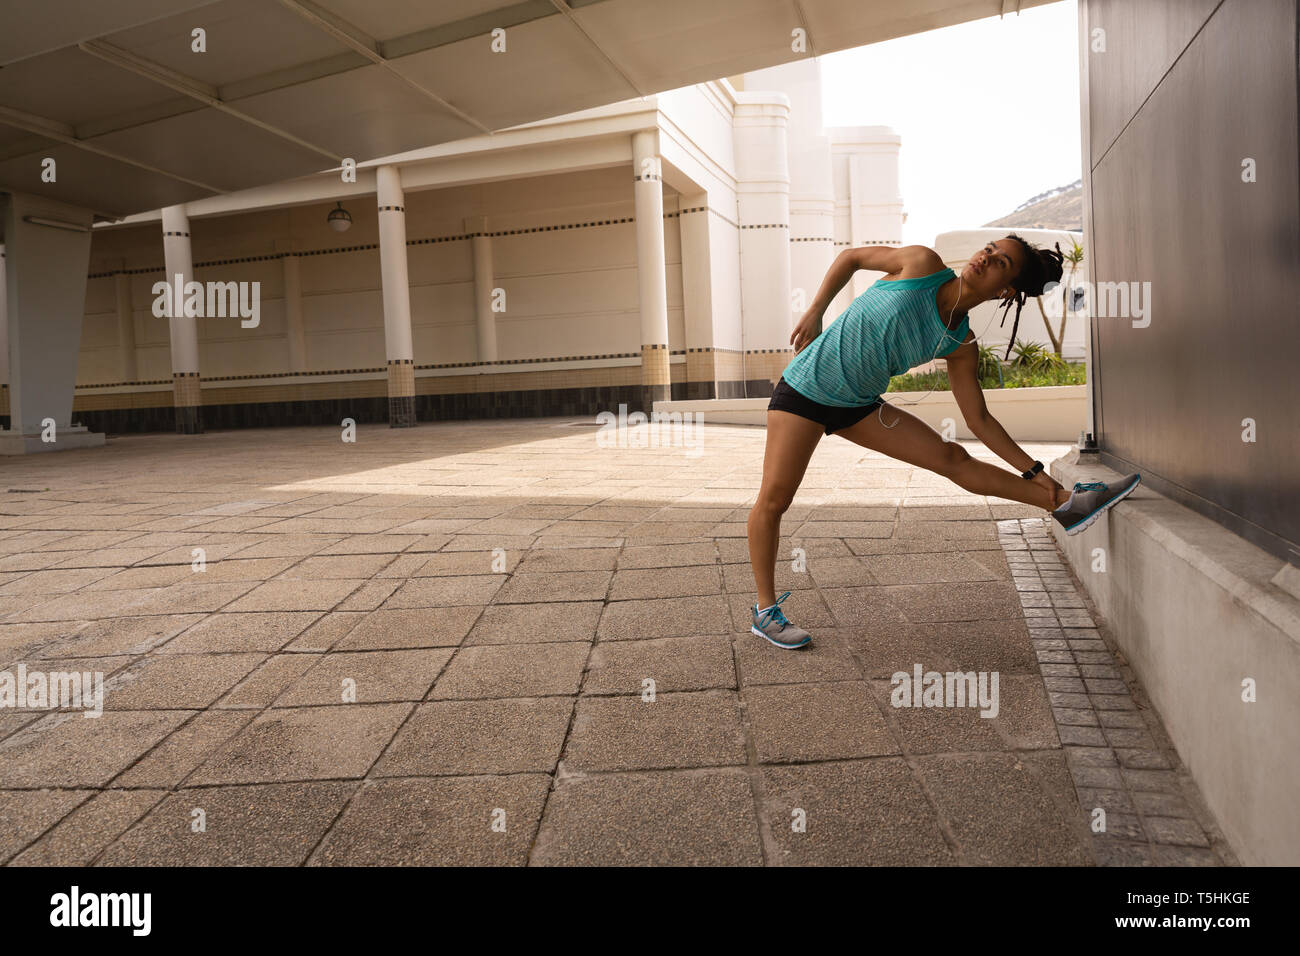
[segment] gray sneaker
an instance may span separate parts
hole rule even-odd
[[[1095,522],[1099,516],[1136,489],[1140,482],[1140,474],[1133,473],[1110,485],[1100,482],[1076,483],[1068,501],[1052,513],[1053,517],[1063,528],[1068,536],[1078,534]]]
[[[757,604],[752,605],[753,621],[751,629],[752,633],[766,639],[773,644],[784,649],[795,649],[811,643],[811,636],[805,631],[789,623],[779,605],[792,593],[788,591],[780,596],[772,606],[760,611]]]

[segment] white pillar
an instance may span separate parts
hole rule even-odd
[[[737,176],[737,200],[740,231],[740,261],[745,378],[749,382],[764,380],[773,386],[794,354],[789,340],[794,324],[791,307],[790,217],[789,193],[790,189],[786,128],[789,106],[784,95],[768,93],[741,93],[736,107],[734,129]]]
[[[681,247],[683,310],[686,356],[686,378],[683,398],[690,400],[718,399],[713,303],[713,260],[710,236],[711,223],[708,208],[709,197],[705,191],[697,194],[681,196],[678,219]]]
[[[844,199],[848,218],[848,233],[852,246],[877,245],[902,246],[903,202],[900,191],[898,160],[902,137],[887,126],[836,128],[832,141],[835,161],[846,163],[848,194]],[[883,273],[858,271],[843,294],[842,306],[847,307],[848,299],[859,295]]]
[[[410,427],[415,425],[413,352],[406,239],[404,198],[398,167],[387,165],[377,168],[378,218],[388,377],[389,417],[390,427]]]
[[[10,430],[0,437],[0,453],[9,454],[60,450],[103,443],[103,438],[71,424],[91,240],[92,211],[34,195],[10,191],[3,200],[5,255],[5,282]]]
[[[171,287],[169,325],[176,429],[178,433],[191,434],[203,432],[197,325],[196,317],[184,315],[185,286],[194,280],[189,219],[184,205],[164,207],[162,218],[166,280]]]
[[[835,200],[832,173],[830,140],[823,125],[823,92],[821,64],[817,58],[809,58],[745,73],[745,89],[752,92],[778,91],[786,95],[790,103],[786,137],[789,174],[790,265],[792,298],[791,315],[796,322],[810,305],[837,253],[835,242]],[[833,320],[838,313],[829,306],[824,321]]]
[[[300,258],[296,255],[284,255],[282,259],[284,296],[285,322],[289,369],[293,372],[305,372],[308,367],[307,363],[305,333],[303,320],[300,269]]]
[[[648,414],[653,411],[653,402],[667,400],[672,396],[668,347],[668,331],[661,161],[659,155],[657,130],[643,130],[633,133],[632,141],[639,309],[641,318],[642,410]]]
[[[485,217],[476,217],[464,221],[465,231],[470,235],[473,260],[474,280],[474,296],[477,334],[477,360],[483,364],[495,363],[499,357],[495,314],[493,310],[494,267],[491,237],[487,235],[487,221]]]
[[[116,309],[118,318],[121,382],[135,382],[138,376],[134,314],[130,276],[120,271],[115,274]]]

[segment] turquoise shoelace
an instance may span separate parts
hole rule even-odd
[[[770,622],[774,620],[780,623],[782,630],[791,623],[785,617],[782,610],[779,606],[792,592],[787,591],[781,595],[773,606],[761,612],[760,617],[760,622]]]
[[[1076,482],[1074,486],[1074,491],[1079,492],[1084,492],[1092,490],[1103,490],[1107,487],[1105,483],[1101,482]]]

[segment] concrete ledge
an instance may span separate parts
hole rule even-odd
[[[990,411],[1017,441],[1076,442],[1087,424],[1087,393],[1085,385],[984,390],[985,402]],[[700,413],[705,423],[765,425],[768,398],[654,402],[654,411],[668,413]],[[884,397],[887,401],[915,415],[941,433],[945,427],[945,419],[951,420],[955,438],[973,439],[950,391],[937,391],[928,394],[924,392],[891,392]]]
[[[23,434],[8,430],[0,430],[0,455],[19,455],[99,447],[105,444],[105,433],[91,432],[83,426],[70,426],[57,429],[56,434],[57,440],[53,442],[44,442],[39,434]]]
[[[1300,601],[1290,592],[1284,563],[1198,513],[1142,487],[1084,533],[1069,538],[1057,529],[1058,542],[1157,709],[1182,760],[1190,770],[1233,849],[1244,863],[1256,865],[1300,864],[1300,815],[1296,804],[1300,789]],[[1117,473],[1074,452],[1052,464],[1051,472],[1066,485],[1082,480],[1115,480]],[[1257,702],[1243,702],[1243,680],[1254,680]],[[1104,549],[1105,572],[1094,571],[1094,549]]]

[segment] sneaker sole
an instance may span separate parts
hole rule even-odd
[[[1072,536],[1082,532],[1092,525],[1102,514],[1121,501],[1140,485],[1140,476],[1127,488],[1101,507],[1077,524],[1065,529],[1067,536]]]
[[[783,649],[796,649],[807,645],[811,643],[811,637],[797,644],[791,644],[781,643],[774,640],[768,635],[757,628],[752,626],[751,631],[754,635],[759,636],[767,640],[773,645]]]

